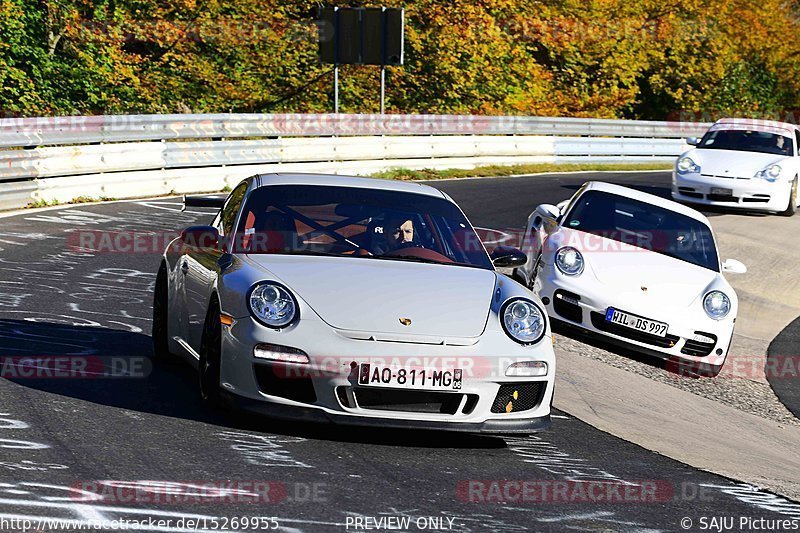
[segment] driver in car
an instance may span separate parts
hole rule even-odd
[[[776,138],[776,146],[779,152],[784,155],[790,155],[790,147],[785,142],[785,138],[779,134]]]
[[[414,240],[414,225],[412,220],[407,217],[397,218],[389,219],[383,228],[383,241],[377,248],[374,253],[379,255],[403,248],[414,247],[420,247]]]
[[[415,246],[414,241],[414,228],[412,220],[408,220],[400,221],[390,225],[389,228],[390,231],[388,240],[395,250],[404,247]]]

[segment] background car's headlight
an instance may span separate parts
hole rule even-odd
[[[703,303],[705,311],[709,317],[718,320],[727,316],[731,308],[731,301],[722,291],[710,291],[705,297]]]
[[[688,173],[699,173],[701,169],[690,157],[681,157],[677,162],[676,169],[679,173],[683,174]]]
[[[249,306],[253,316],[266,325],[271,327],[278,328],[286,326],[294,320],[297,314],[297,305],[293,296],[283,287],[277,284],[267,282],[256,286],[252,289],[249,298]]]
[[[568,246],[557,250],[555,262],[559,270],[566,275],[575,276],[579,275],[583,272],[584,266],[584,260],[582,255],[577,249]]]
[[[538,342],[544,336],[546,323],[543,312],[533,302],[523,299],[515,299],[505,304],[501,311],[501,316],[503,328],[510,337],[518,342],[525,344],[532,344]]]
[[[768,180],[768,181],[773,182],[777,180],[781,176],[782,169],[779,165],[775,164],[767,168],[756,173],[755,177]]]

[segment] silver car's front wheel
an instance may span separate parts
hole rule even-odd
[[[221,349],[221,328],[219,303],[213,298],[206,319],[201,343],[199,367],[199,387],[202,400],[207,404],[213,407],[221,406],[220,383]]]
[[[169,350],[169,332],[168,323],[169,319],[167,266],[162,263],[157,274],[153,300],[153,319],[151,335],[153,344],[153,357],[156,362],[171,362],[177,359]]]

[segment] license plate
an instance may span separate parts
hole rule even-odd
[[[363,363],[359,365],[359,374],[358,381],[359,385],[365,386],[453,391],[462,389],[462,369],[445,370],[393,368]]]
[[[710,189],[710,193],[714,195],[727,196],[731,196],[733,195],[733,191],[732,189],[724,188],[719,188],[713,187]]]
[[[660,337],[665,337],[668,329],[668,324],[652,320],[642,317],[617,310],[613,308],[608,308],[606,315],[606,321],[615,324],[632,329]]]

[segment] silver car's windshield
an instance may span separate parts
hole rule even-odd
[[[673,211],[629,198],[601,191],[590,190],[580,196],[560,225],[635,246],[678,259],[718,272],[719,268],[719,261],[712,233],[707,225],[695,219]]]
[[[325,255],[450,264],[492,269],[492,264],[475,231],[457,207],[447,200],[426,195],[379,189],[309,185],[273,185],[254,190],[245,204],[236,236],[237,251],[254,254]]]
[[[793,140],[789,137],[774,133],[752,130],[728,130],[720,129],[707,132],[698,145],[698,149],[711,149],[755,152],[788,156],[793,154]]]

